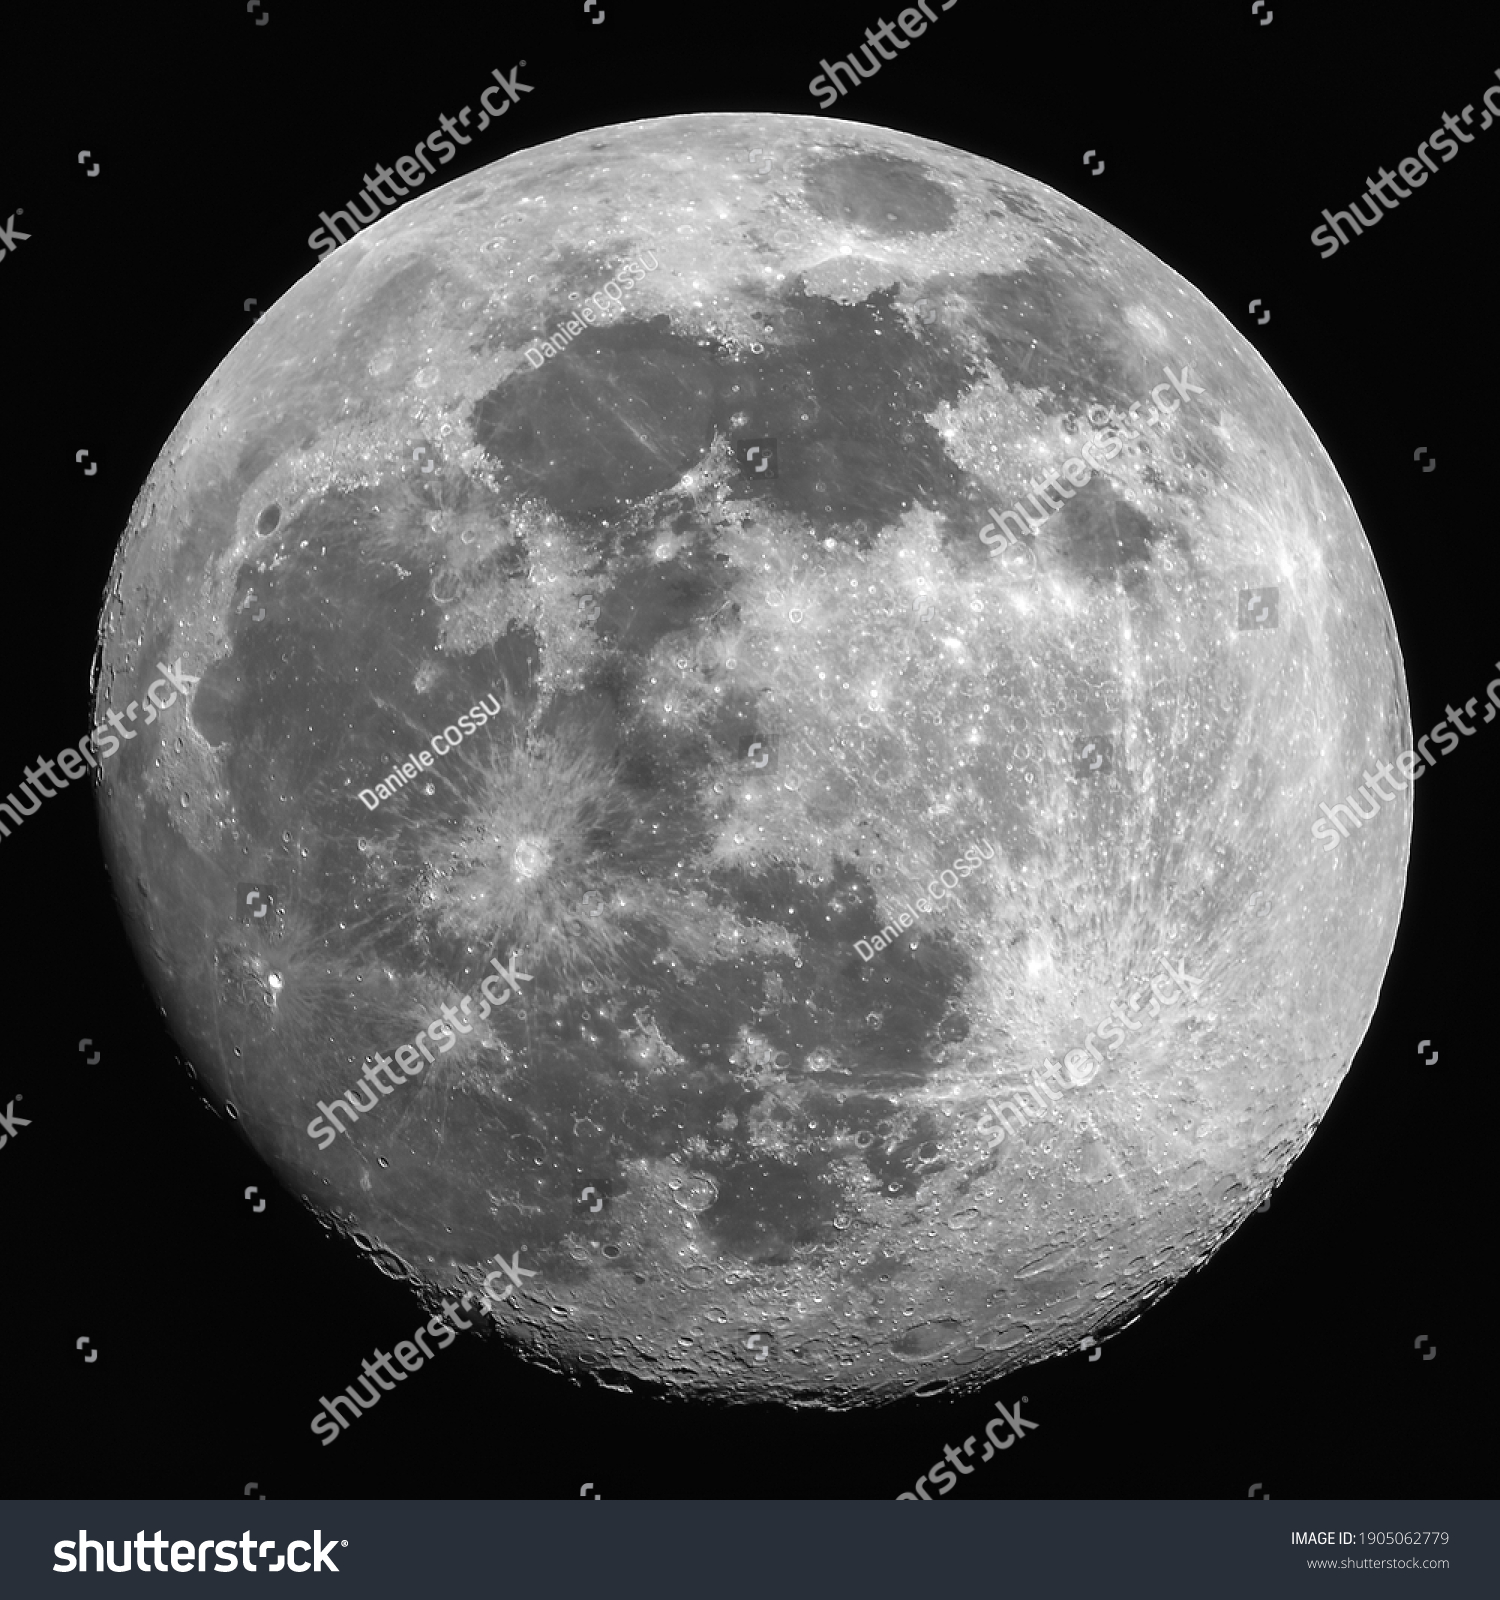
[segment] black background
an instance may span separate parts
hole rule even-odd
[[[1420,782],[1406,911],[1377,1015],[1333,1106],[1284,1184],[1213,1260],[1090,1362],[1078,1353],[1013,1376],[969,1402],[912,1401],[856,1418],[712,1408],[583,1390],[466,1337],[328,1449],[308,1429],[319,1400],[422,1321],[417,1303],[280,1190],[232,1121],[204,1112],[124,941],[103,870],[91,798],[76,783],[0,844],[10,1040],[0,1053],[0,1100],[33,1120],[0,1153],[4,1393],[0,1496],[221,1496],[478,1497],[636,1497],[892,1497],[1019,1395],[1039,1430],[958,1485],[952,1497],[1246,1497],[1473,1497],[1494,1493],[1491,1338],[1495,818],[1500,726],[1480,728]],[[901,5],[692,7],[605,0],[598,25],[577,5],[402,9],[265,0],[269,23],[225,3],[53,9],[8,23],[0,210],[30,236],[0,263],[10,677],[1,788],[87,730],[95,627],[112,556],[138,489],[185,406],[250,323],[315,264],[305,238],[362,180],[520,60],[533,91],[453,161],[446,180],[582,128],[668,114],[733,109],[819,115],[807,81]],[[1500,672],[1492,480],[1499,127],[1479,135],[1479,98],[1500,67],[1500,26],[1467,3],[1380,12],[1270,0],[1270,26],[1243,4],[1021,7],[960,3],[829,115],[896,127],[990,157],[1066,192],[1162,257],[1244,329],[1313,424],[1352,495],[1394,609],[1419,734]],[[1475,139],[1374,230],[1325,261],[1307,237],[1316,224],[1472,102]]]

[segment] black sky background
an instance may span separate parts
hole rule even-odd
[[[75,784],[0,844],[11,1032],[0,1058],[0,1101],[33,1120],[0,1151],[5,1436],[0,1496],[238,1496],[346,1496],[603,1497],[890,1498],[1021,1394],[1037,1432],[960,1483],[952,1497],[1241,1497],[1474,1497],[1494,1494],[1492,1323],[1497,725],[1483,727],[1420,781],[1406,910],[1376,1017],[1332,1108],[1267,1210],[1092,1362],[1077,1353],[1009,1377],[970,1401],[909,1401],[855,1418],[673,1403],[578,1388],[466,1336],[326,1449],[307,1426],[319,1402],[422,1321],[416,1300],[298,1207],[230,1120],[204,1111],[126,944],[103,867],[91,797]],[[305,238],[377,160],[388,162],[520,59],[534,91],[442,173],[446,179],[583,128],[690,111],[818,112],[807,81],[900,6],[687,8],[606,0],[598,26],[578,5],[413,12],[268,0],[263,27],[238,4],[72,9],[15,26],[0,121],[0,212],[31,236],[0,262],[0,358],[4,358],[10,689],[0,789],[86,731],[95,627],[112,557],[138,489],[187,404],[250,323],[315,264]],[[1244,4],[1020,9],[964,1],[828,114],[906,130],[999,160],[1072,196],[1164,259],[1246,331],[1313,424],[1352,496],[1394,608],[1418,733],[1500,673],[1492,421],[1500,127],[1478,135],[1480,97],[1500,69],[1500,25],[1459,4],[1392,13],[1392,29],[1349,9],[1272,3],[1268,27]],[[1325,261],[1310,230],[1471,102],[1476,138],[1376,229]]]

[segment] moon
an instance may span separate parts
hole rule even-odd
[[[1368,765],[1410,746],[1409,708],[1391,609],[1347,492],[1302,413],[1246,338],[1190,284],[1115,228],[1040,183],[974,155],[895,131],[823,118],[713,113],[582,131],[422,193],[321,259],[229,352],[168,438],[122,537],[100,625],[96,713],[166,702],[100,753],[102,834],[135,950],[201,1087],[314,1213],[430,1304],[468,1292],[495,1340],[579,1381],[661,1395],[839,1409],[964,1389],[1122,1329],[1211,1254],[1279,1182],[1324,1115],[1370,1021],[1394,940],[1412,832],[1409,787],[1347,837],[1320,823]]]

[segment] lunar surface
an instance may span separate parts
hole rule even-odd
[[[238,1122],[295,1195],[429,1302],[489,1285],[488,1330],[548,1369],[643,1392],[840,1408],[965,1387],[1120,1329],[1211,1254],[1278,1182],[1324,1115],[1371,1018],[1397,925],[1410,839],[1410,789],[1331,847],[1312,828],[1369,764],[1410,746],[1408,703],[1389,604],[1349,499],[1309,425],[1253,347],[1194,287],[1102,220],[1023,175],[917,137],[824,118],[702,114],[600,129],[521,153],[416,197],[325,257],[242,337],[183,416],[137,500],[104,604],[94,700],[123,736],[99,764],[105,846],[140,961],[208,1101]]]

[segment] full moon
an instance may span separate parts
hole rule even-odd
[[[1118,230],[1029,177],[925,139],[829,118],[729,114],[664,118],[575,134],[420,194],[326,255],[241,338],[181,418],[142,490],[114,562],[96,666],[101,811],[106,850],[138,957],[207,1100],[237,1121],[294,1195],[423,1298],[480,1296],[490,1334],[552,1371],[653,1394],[845,1408],[979,1384],[1121,1328],[1210,1255],[1281,1179],[1324,1115],[1370,1021],[1396,932],[1411,835],[1409,787],[1347,836],[1324,820],[1368,767],[1412,742],[1392,612],[1348,495],[1308,423],[1255,349],[1201,293]]]

